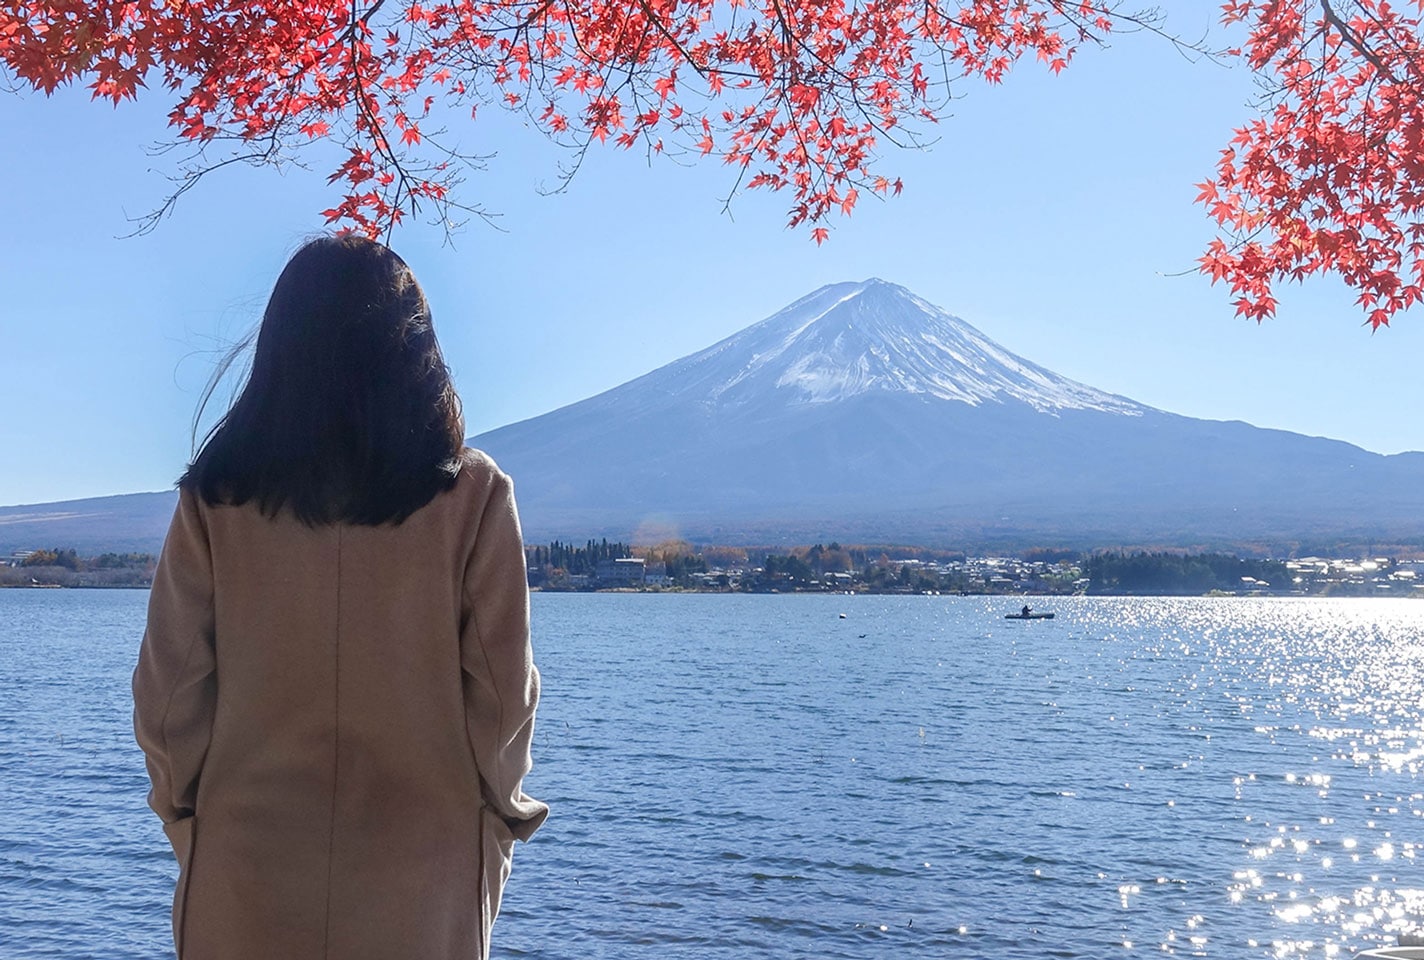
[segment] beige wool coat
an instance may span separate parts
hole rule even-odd
[[[547,815],[547,807],[524,794],[539,682],[531,654],[525,562],[511,482],[485,454],[467,450],[459,482],[398,525],[308,527],[286,514],[267,519],[253,504],[214,507],[183,491],[159,561],[133,687],[136,731],[152,781],[151,802],[181,866],[172,915],[180,960],[456,960],[484,959],[516,839],[528,839]]]

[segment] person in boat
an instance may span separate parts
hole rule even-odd
[[[1028,605],[1024,605],[1021,610],[1021,616],[1025,618],[1029,617],[1031,613],[1031,607]]]

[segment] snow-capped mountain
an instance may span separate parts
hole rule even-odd
[[[651,389],[664,389],[669,397],[692,397],[722,408],[772,399],[777,402],[831,403],[875,392],[908,394],[967,403],[1018,401],[1040,411],[1087,410],[1139,415],[1146,407],[1060,376],[1004,349],[971,326],[899,286],[874,278],[858,283],[838,283],[821,288],[770,317],[706,349],[665,366],[637,383]]]
[[[818,538],[980,543],[1069,540],[1089,546],[1117,542],[1233,542],[1244,538],[1424,531],[1424,453],[1383,457],[1340,442],[1176,416],[1065,378],[1002,347],[968,324],[894,284],[874,279],[824,287],[720,342],[587,400],[472,438],[514,476],[530,539],[659,531],[728,542]]]

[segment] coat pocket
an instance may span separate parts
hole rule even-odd
[[[179,865],[180,871],[175,889],[172,916],[173,935],[177,957],[183,956],[183,926],[188,886],[190,881],[194,842],[195,817],[186,817],[163,825],[163,830],[171,845]]]

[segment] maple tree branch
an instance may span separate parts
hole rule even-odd
[[[539,4],[523,19],[523,26],[528,27],[545,14],[554,4],[556,0],[540,0]]]
[[[648,20],[654,24],[663,36],[674,48],[686,63],[701,76],[706,77],[708,69],[703,65],[698,63],[667,27],[660,18],[655,15],[648,0],[638,0],[638,1]]]
[[[370,21],[383,6],[387,0],[376,0],[359,18],[356,14],[356,0],[352,0],[351,7],[352,14],[348,26],[341,36],[339,36],[333,46],[341,45],[355,39],[359,27],[369,26]]]
[[[1395,37],[1388,24],[1381,20],[1375,10],[1363,6],[1362,13],[1367,16],[1386,37],[1397,53],[1406,57],[1411,57],[1415,53],[1408,46],[1404,45]]]
[[[402,191],[406,194],[412,213],[418,213],[419,205],[415,192],[410,189],[411,176],[386,135],[383,123],[372,105],[372,99],[365,86],[361,73],[360,30],[367,26],[367,18],[357,16],[357,0],[351,0],[351,23],[348,32],[348,46],[352,80],[355,90],[354,104],[361,122],[357,126],[358,135],[363,125],[372,144],[396,177],[393,201],[389,205],[392,213],[386,225],[386,235],[389,240],[399,219]],[[368,12],[369,17],[385,0],[378,0]]]
[[[477,217],[488,226],[501,232],[508,232],[497,222],[500,214],[489,211],[482,206],[476,206],[448,199],[442,199],[440,203],[443,213],[447,214],[449,210],[458,210],[473,217]],[[484,169],[481,158],[464,156],[440,145],[433,137],[426,137],[427,141],[433,143],[450,157],[474,169]],[[457,222],[452,220],[446,215],[442,215],[440,220],[445,242],[453,245],[455,232],[464,226],[467,220]],[[461,179],[451,183],[452,187],[463,183]]]
[[[186,171],[182,176],[169,178],[170,182],[177,183],[178,187],[163,200],[159,207],[142,216],[127,218],[128,222],[137,225],[131,232],[121,235],[118,239],[126,239],[150,233],[172,213],[181,197],[196,186],[209,174],[238,163],[246,163],[258,166],[270,163],[280,152],[280,145],[276,135],[270,135],[263,149],[244,154],[239,154]],[[161,152],[178,147],[177,143],[166,146]],[[204,148],[200,148],[197,155],[201,156]],[[232,137],[233,140],[243,140],[239,137]]]
[[[797,62],[790,55],[796,45],[791,28],[781,4],[780,0],[769,0],[781,29],[783,55],[788,57],[793,64]]]
[[[366,26],[387,0],[375,0],[374,4],[363,14],[358,17],[355,14],[355,0],[351,5],[352,14],[347,21],[347,26],[322,52],[320,56],[312,57],[298,67],[291,74],[280,75],[278,79],[288,83],[289,89],[293,89],[296,82],[306,75],[311,69],[324,62],[330,54],[346,47],[348,43],[355,39],[358,26]]]
[[[1325,22],[1334,26],[1346,43],[1368,62],[1380,73],[1396,83],[1401,82],[1380,58],[1335,11],[1329,0],[1320,0]]]

